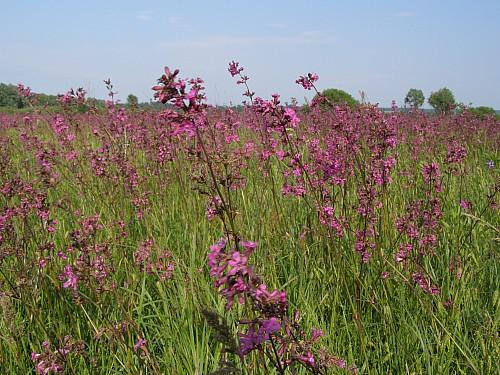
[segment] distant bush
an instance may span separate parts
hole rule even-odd
[[[325,89],[325,90],[320,94],[328,100],[324,100],[321,104],[328,107],[328,103],[335,104],[345,104],[352,108],[357,106],[359,104],[357,100],[353,98],[350,94],[342,90],[333,88]],[[321,100],[317,94],[313,100],[315,102]]]
[[[480,107],[471,108],[470,107],[469,112],[482,119],[491,116],[497,116],[496,112],[493,108],[485,106],[478,106]]]

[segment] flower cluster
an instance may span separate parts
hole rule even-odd
[[[51,345],[49,341],[45,341],[42,343],[43,351],[39,353],[35,352],[31,353],[31,359],[35,365],[35,373],[44,375],[61,373],[65,373],[65,364],[69,355],[82,355],[85,351],[85,345],[83,341],[75,340],[70,336],[65,336],[63,340],[63,346],[58,349],[52,350]]]
[[[81,87],[77,89],[76,90],[72,89],[63,94],[59,94],[58,96],[58,100],[60,104],[66,107],[68,107],[72,105],[80,105],[85,103],[86,99],[86,91],[82,88]]]
[[[135,264],[139,266],[141,271],[149,274],[153,274],[158,276],[161,281],[166,280],[171,278],[175,267],[171,252],[165,250],[162,252],[157,250],[152,239],[147,239],[141,243],[137,250],[134,253],[134,258]]]
[[[235,300],[239,303],[250,307],[253,312],[253,318],[239,319],[239,325],[244,328],[244,332],[238,332],[239,342],[239,355],[242,359],[254,351],[261,352],[271,359],[271,363],[281,374],[287,368],[299,363],[314,373],[321,373],[327,368],[333,366],[345,368],[345,361],[323,350],[319,350],[315,355],[314,345],[324,333],[314,328],[309,336],[299,325],[300,313],[296,310],[291,319],[287,317],[288,305],[285,292],[277,289],[269,291],[267,285],[261,281],[261,277],[255,273],[252,266],[248,262],[249,257],[256,248],[256,243],[247,241],[236,241],[236,247],[230,247],[228,238],[221,238],[218,242],[211,246],[208,256],[208,263],[210,274],[215,280],[214,284],[219,292],[226,300],[226,309],[232,309]],[[353,372],[355,367],[350,368]]]
[[[158,84],[152,88],[155,92],[154,97],[162,103],[166,103],[170,102],[178,108],[188,111],[198,110],[200,104],[205,98],[203,91],[204,87],[202,86],[203,82],[200,78],[192,79],[188,81],[181,79],[177,79],[180,70],[176,69],[172,72],[168,67],[164,67],[164,73],[158,80]]]
[[[297,84],[301,85],[304,89],[310,90],[315,87],[314,86],[314,82],[318,81],[319,77],[316,73],[308,73],[307,75],[303,76],[299,76],[299,77],[296,81]]]

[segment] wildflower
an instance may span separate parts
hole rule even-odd
[[[72,268],[70,265],[66,265],[64,269],[64,271],[59,277],[60,280],[66,280],[63,284],[64,289],[65,288],[71,288],[74,290],[78,289],[77,288],[77,284],[78,280],[77,276],[73,273]]]
[[[311,342],[315,342],[319,340],[319,338],[323,337],[324,336],[324,332],[322,330],[314,328],[312,328],[311,333],[312,334],[311,338]]]
[[[401,263],[405,261],[413,248],[412,244],[406,244],[401,245],[400,249],[395,255],[395,259],[397,263]]]
[[[464,200],[462,199],[460,202],[460,207],[464,209],[465,210],[471,210],[472,208],[472,203],[470,201]]]
[[[249,241],[240,241],[240,243],[239,243],[247,252],[251,252],[257,247],[257,243]]]
[[[26,88],[22,83],[18,83],[17,88],[18,94],[26,98],[28,98],[31,96],[32,96],[31,88],[26,86]]]
[[[42,375],[64,373],[65,371],[65,364],[67,356],[72,353],[75,354],[81,354],[84,352],[85,344],[81,341],[75,340],[70,336],[65,336],[63,340],[64,344],[63,347],[55,350],[51,350],[51,345],[46,339],[42,344],[43,350],[41,353],[33,352],[31,354],[31,359],[35,365],[35,372]]]
[[[426,165],[422,168],[422,174],[426,182],[430,182],[431,180],[435,180],[439,179],[440,175],[440,171],[439,166],[435,163],[433,161],[433,163]]]
[[[212,197],[208,203],[206,210],[206,215],[208,220],[212,220],[216,217],[220,215],[221,215],[223,207],[223,203],[221,199],[218,195],[216,195]]]
[[[314,357],[311,352],[308,352],[303,355],[301,355],[297,357],[298,361],[303,363],[306,365],[310,366],[314,366],[315,365],[315,361]]]
[[[429,278],[425,276],[420,272],[414,272],[412,276],[415,283],[421,287],[424,291],[425,292],[431,295],[438,295],[440,292],[440,288],[435,285],[432,282]]]
[[[285,120],[289,122],[292,128],[295,128],[300,121],[300,120],[293,109],[289,108],[285,108],[284,112],[284,116]]]
[[[448,299],[450,300],[443,301],[442,304],[445,309],[449,310],[453,308],[454,303],[452,299]]]
[[[281,329],[281,325],[276,318],[271,318],[271,319],[263,321],[259,323],[260,326],[258,330],[255,329],[255,324],[251,325],[246,334],[239,333],[240,341],[240,355],[243,356],[255,349],[263,343],[269,340],[271,335],[277,332]]]
[[[445,159],[445,163],[450,164],[458,164],[462,163],[465,159],[467,155],[466,150],[461,146],[455,143],[453,144],[448,146],[448,151],[447,155]]]
[[[244,69],[243,67],[239,67],[239,62],[237,62],[233,61],[229,63],[229,67],[228,70],[230,73],[232,77],[233,77],[240,74]]]
[[[136,352],[140,349],[144,351],[146,348],[146,344],[147,346],[148,341],[140,337],[139,337],[135,344],[133,348],[134,352]]]
[[[319,78],[319,76],[315,73],[308,73],[307,76],[300,76],[296,81],[296,83],[302,85],[304,89],[311,90],[314,86],[314,82],[316,82]]]

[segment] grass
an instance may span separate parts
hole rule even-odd
[[[135,195],[123,187],[124,183],[96,177],[90,169],[88,155],[80,158],[77,168],[59,158],[54,167],[60,177],[56,184],[45,184],[33,154],[18,141],[22,129],[4,125],[1,129],[3,142],[0,184],[17,179],[29,181],[46,194],[51,217],[58,221],[56,233],[47,233],[34,214],[14,224],[15,233],[1,244],[2,251],[16,247],[17,255],[0,259],[0,373],[24,374],[33,372],[32,352],[41,352],[44,339],[59,348],[66,334],[85,343],[85,355],[68,355],[65,371],[80,374],[153,374],[206,374],[216,369],[222,351],[201,314],[203,308],[217,311],[233,322],[238,319],[238,310],[228,313],[214,288],[206,266],[207,249],[224,233],[222,225],[218,220],[208,221],[205,214],[206,200],[195,191],[190,174],[197,166],[185,155],[164,166],[159,176],[152,174],[155,164],[138,146],[130,145],[129,153],[141,179],[138,192],[148,193],[149,206],[140,220],[131,201]],[[357,367],[361,374],[494,374],[499,361],[498,330],[500,307],[498,248],[498,210],[486,208],[488,195],[498,178],[498,168],[491,170],[484,166],[487,160],[499,161],[495,147],[487,144],[470,146],[463,176],[445,175],[443,214],[435,256],[425,260],[426,269],[441,286],[440,296],[430,296],[404,279],[409,276],[393,260],[396,249],[389,247],[397,235],[393,222],[403,214],[407,203],[422,195],[421,186],[398,174],[411,167],[418,172],[422,161],[415,163],[409,156],[409,145],[401,144],[393,182],[386,191],[381,231],[384,235],[379,251],[368,265],[363,265],[354,251],[352,238],[334,239],[327,236],[306,199],[285,197],[280,194],[283,165],[274,160],[268,176],[263,175],[258,162],[250,162],[244,173],[248,181],[245,188],[230,193],[237,210],[236,225],[242,237],[260,243],[251,261],[270,286],[286,290],[291,309],[300,309],[304,327],[320,327],[326,334],[322,344]],[[110,292],[101,294],[89,288],[80,288],[77,302],[59,278],[63,262],[54,253],[71,245],[71,232],[78,228],[77,209],[85,217],[98,214],[102,225],[95,238],[96,243],[107,243],[112,253],[113,269],[111,276],[118,286]],[[142,241],[152,238],[159,249],[170,249],[175,263],[173,278],[163,281],[134,265],[133,253]],[[55,244],[47,266],[39,270],[37,262],[40,245],[51,241]],[[82,130],[76,147],[84,152],[96,147],[89,130]],[[450,261],[458,255],[462,259],[462,277],[458,278],[449,269]],[[54,141],[49,127],[42,121],[34,133],[50,142]],[[139,336],[148,339],[147,355],[141,355],[132,348]],[[265,374],[252,359],[247,361],[246,374]],[[466,212],[457,204],[464,196],[472,201],[473,211]],[[18,200],[0,196],[0,209],[19,204]],[[347,189],[347,199],[356,199],[353,185]],[[126,238],[116,224],[119,219],[125,223]],[[453,307],[447,310],[441,302],[453,299]],[[122,331],[114,327],[121,322],[128,328]],[[392,275],[386,281],[380,276],[385,271]],[[311,231],[301,237],[305,227]]]

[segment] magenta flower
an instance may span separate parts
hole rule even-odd
[[[440,294],[440,290],[438,286],[434,285],[431,280],[420,272],[417,272],[413,273],[412,277],[415,283],[421,287],[426,293],[432,295],[436,295]]]
[[[395,259],[397,263],[401,263],[407,260],[407,259],[413,248],[412,244],[403,244],[400,246],[400,250],[395,254]]]
[[[240,340],[240,355],[243,356],[247,354],[258,347],[266,341],[270,340],[271,335],[277,332],[281,329],[281,325],[275,317],[260,322],[260,326],[258,330],[255,329],[255,325],[253,323],[246,334],[239,334]]]
[[[244,69],[243,67],[239,67],[239,62],[237,62],[233,61],[229,63],[229,67],[228,70],[230,73],[232,77],[233,77],[240,74]]]
[[[304,354],[297,357],[298,361],[301,362],[306,365],[309,366],[313,367],[315,364],[315,360],[313,354],[310,352],[308,352]]]
[[[65,288],[71,288],[74,290],[78,289],[77,288],[78,277],[74,274],[70,265],[66,265],[63,273],[59,275],[59,278],[62,282],[62,280],[66,280],[63,284],[64,289]]]
[[[140,349],[144,351],[148,342],[147,340],[140,337],[139,337],[134,346],[133,349],[136,352]]]
[[[295,128],[300,121],[300,120],[293,109],[289,108],[285,108],[284,113],[284,117],[286,121],[288,121],[291,126],[291,127]]]
[[[257,243],[249,241],[240,241],[239,245],[240,244],[248,253],[250,253],[257,247]]]
[[[472,203],[470,201],[464,200],[462,199],[460,202],[460,206],[465,210],[471,210],[472,208]]]
[[[29,98],[32,94],[30,87],[25,87],[22,83],[18,83],[17,88],[18,94],[26,98]]]
[[[318,81],[319,77],[316,73],[309,73],[305,76],[300,76],[296,81],[296,83],[302,85],[304,89],[311,90],[314,86],[314,82]]]
[[[312,328],[311,333],[312,334],[311,338],[311,342],[315,342],[319,340],[320,338],[324,336],[324,332],[322,330],[314,328]]]
[[[430,182],[432,180],[438,180],[440,177],[440,170],[439,165],[433,162],[430,164],[425,165],[422,169],[422,174],[426,182]]]

